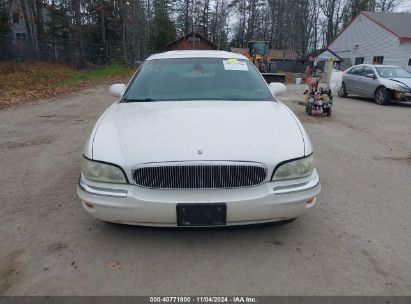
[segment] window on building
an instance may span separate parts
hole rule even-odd
[[[26,39],[26,33],[22,32],[23,33],[16,33],[16,39]]]
[[[13,12],[12,19],[13,17],[13,23],[17,24],[20,23],[20,16],[19,12]]]
[[[373,64],[383,64],[384,56],[374,56],[373,59]]]
[[[408,62],[408,66],[411,66],[411,57]]]
[[[364,63],[364,57],[356,57],[355,60],[355,65],[362,64]]]

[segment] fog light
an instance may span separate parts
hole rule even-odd
[[[95,206],[93,204],[86,202],[84,202],[84,205],[89,208],[93,208]]]

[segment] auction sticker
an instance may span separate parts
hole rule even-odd
[[[228,60],[223,60],[224,69],[226,70],[243,71],[248,71],[248,67],[245,61],[239,61],[236,59],[226,59]]]

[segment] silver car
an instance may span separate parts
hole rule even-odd
[[[352,67],[344,72],[342,79],[342,84],[338,94],[341,97],[347,97],[348,94],[358,95],[364,97],[373,98],[377,104],[384,105],[392,101],[411,101],[411,73],[404,69],[398,66],[380,65],[361,64]]]

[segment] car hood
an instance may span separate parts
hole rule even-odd
[[[390,80],[390,83],[392,86],[396,84],[404,85],[404,84],[410,88],[411,90],[411,78],[391,78],[387,79]]]
[[[93,159],[117,164],[124,168],[128,175],[137,164],[153,162],[186,161],[247,161],[265,163],[270,171],[279,163],[286,160],[304,156],[305,151],[302,127],[297,122],[296,118],[285,105],[279,102],[235,101],[165,101],[157,102],[117,103],[109,109],[99,123],[92,142],[92,155]]]

